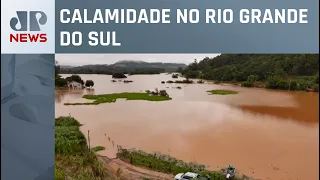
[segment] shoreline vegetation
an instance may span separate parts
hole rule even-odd
[[[147,153],[143,151],[139,150],[129,149],[122,149],[120,146],[118,149],[117,158],[125,162],[136,166],[145,168],[164,173],[169,174],[175,175],[179,173],[193,172],[203,176],[209,175],[212,180],[225,180],[225,173],[226,169],[222,169],[219,171],[213,171],[207,170],[205,165],[203,165],[193,162],[187,163],[181,160],[179,160],[168,155],[157,153]],[[233,180],[253,180],[249,177],[244,175],[237,175]]]
[[[178,80],[174,81],[170,80],[166,81],[165,83],[171,84],[173,83],[180,84],[190,84],[194,83],[193,80],[187,79],[183,79],[185,80]],[[164,83],[164,82],[163,80],[161,83]]]
[[[110,175],[106,172],[104,167],[102,163],[98,160],[94,152],[103,148],[99,146],[92,149],[91,151],[89,148],[85,137],[80,131],[79,127],[81,126],[77,120],[72,117],[60,117],[55,119],[55,180],[76,179],[97,180],[101,180],[112,179]]]
[[[230,95],[237,94],[239,93],[235,91],[223,90],[209,90],[211,91],[207,91],[209,95]]]
[[[82,133],[79,128],[81,125],[77,120],[70,116],[63,117],[59,117],[55,119],[55,144],[56,142],[55,151],[55,180],[74,179],[98,180],[115,179],[111,173],[108,173],[107,169],[103,163],[99,161],[95,153],[96,152],[106,149],[101,146],[94,147],[89,149],[85,136]],[[117,146],[118,148],[117,158],[128,164],[163,173],[175,175],[175,174],[189,172],[195,172],[201,175],[209,175],[212,180],[224,180],[224,169],[217,171],[212,171],[206,170],[206,166],[195,163],[187,163],[176,159],[170,156],[157,153],[148,153],[131,149],[124,149],[120,146]],[[250,180],[249,177],[243,175],[235,177],[235,180]]]
[[[211,80],[221,83],[241,84],[242,87],[256,87],[272,89],[295,91],[304,91],[319,92],[319,54],[292,54],[288,55],[276,54],[261,54],[257,55],[251,54],[222,54],[213,58],[207,57],[200,61],[196,60],[185,68],[181,68],[177,71],[182,74],[185,78]]]
[[[145,93],[141,92],[131,92],[117,93],[111,94],[91,95],[87,95],[81,96],[84,98],[89,100],[93,100],[93,102],[77,103],[64,103],[64,105],[96,105],[104,103],[112,103],[116,102],[117,99],[136,100],[156,101],[165,101],[173,99],[169,96],[165,90],[159,90],[161,91],[155,90],[157,91],[146,91]]]

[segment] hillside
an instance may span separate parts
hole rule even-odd
[[[161,62],[150,63],[142,61],[136,61],[124,60],[110,65],[87,65],[75,67],[60,67],[60,73],[65,74],[111,74],[115,73],[136,74],[157,74],[167,72],[174,72],[178,70],[179,68],[183,68],[187,66],[185,64],[169,63],[159,63]]]
[[[300,81],[294,83],[303,84],[301,79],[306,80],[303,82],[309,81],[303,88],[307,89],[314,84],[318,84],[319,64],[319,54],[295,54],[291,55],[269,54],[261,54],[257,55],[251,54],[223,54],[213,58],[205,58],[199,62],[195,62],[184,68],[181,72],[186,78],[197,78],[220,81],[232,81],[237,82],[250,81],[250,83],[258,81],[263,82],[268,82],[270,88],[281,89],[288,89],[288,82],[295,80]],[[249,83],[247,86],[251,86]]]

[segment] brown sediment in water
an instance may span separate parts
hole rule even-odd
[[[292,94],[294,98],[297,103],[297,105],[293,107],[288,107],[266,106],[245,106],[247,105],[240,106],[243,110],[253,112],[253,113],[268,114],[272,116],[279,117],[285,119],[294,120],[302,123],[311,124],[315,124],[319,123],[319,112],[318,114],[319,102],[316,100],[320,98],[318,93],[314,93],[292,92],[287,92]]]
[[[310,124],[318,123],[319,121],[319,116],[315,115],[316,114],[301,113],[301,110],[298,108],[282,107],[262,106],[241,106],[242,109],[246,111],[251,111],[249,112],[264,114],[268,114],[272,116],[280,117],[284,119],[295,120],[309,124],[312,123]]]
[[[319,179],[319,129],[318,124],[319,112],[318,93],[275,91],[260,89],[254,89],[212,84],[183,84],[181,89],[170,88],[166,90],[173,101],[161,102],[131,101],[119,100],[115,103],[93,106],[63,106],[64,102],[86,102],[81,96],[90,92],[78,92],[56,91],[56,116],[71,114],[83,124],[81,130],[86,133],[90,129],[90,136],[92,146],[102,145],[107,148],[100,154],[111,158],[115,156],[116,150],[109,141],[108,136],[116,144],[124,147],[141,149],[147,152],[160,152],[187,161],[196,161],[202,164],[210,165],[213,170],[222,168],[230,163],[234,164],[240,173],[260,179],[282,180],[297,179]],[[130,87],[122,83],[111,83],[111,76],[101,75],[80,75],[85,79],[92,79],[95,83],[95,89],[94,94],[103,94],[123,92],[137,92],[147,89],[164,89],[167,85],[159,83],[170,76],[163,75],[136,75],[131,77],[134,82]],[[208,95],[206,91],[214,89],[221,89],[237,91],[236,95],[216,96]]]

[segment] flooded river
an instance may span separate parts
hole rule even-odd
[[[82,90],[56,90],[56,117],[70,114],[84,124],[81,130],[86,133],[90,129],[90,146],[102,145],[107,149],[100,154],[115,158],[116,148],[112,148],[112,141],[117,145],[129,148],[135,148],[150,152],[160,152],[187,161],[193,161],[210,166],[209,169],[219,169],[231,163],[243,174],[260,179],[283,180],[319,180],[319,114],[318,93],[275,91],[270,90],[245,88],[229,85],[219,85],[208,82],[204,84],[161,84],[161,81],[172,80],[171,75],[160,74],[162,75],[140,75],[128,76],[127,81],[132,79],[133,83],[111,82],[111,76],[105,75],[80,75],[83,80],[94,80],[94,91]],[[102,94],[122,92],[136,92],[155,89],[156,88],[166,90],[173,100],[160,102],[138,101],[126,101],[121,99],[114,103],[86,106],[64,106],[63,103],[70,102],[80,102],[87,101],[80,97],[85,94]],[[208,95],[206,91],[214,89],[234,90],[240,93],[233,95]],[[181,85],[182,89],[173,88]]]

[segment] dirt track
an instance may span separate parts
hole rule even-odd
[[[107,157],[98,155],[98,158],[103,162],[106,167],[106,169],[116,177],[120,174],[121,179],[132,180],[142,180],[146,178],[154,180],[171,180],[174,178],[173,175],[171,175],[146,169],[139,167],[131,165],[117,158],[111,159]],[[121,169],[121,173],[117,173],[118,169]]]

